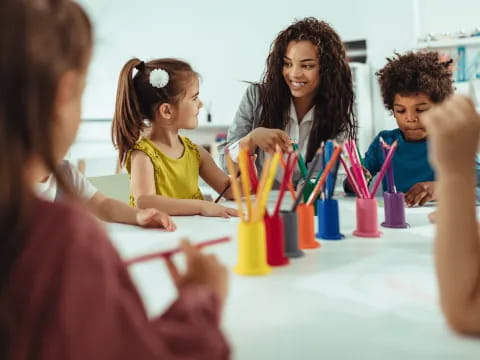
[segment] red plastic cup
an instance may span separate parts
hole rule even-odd
[[[285,249],[284,226],[283,221],[280,215],[278,214],[270,216],[267,213],[264,218],[265,228],[266,232],[267,252],[267,263],[271,266],[283,266],[288,264],[289,262],[288,258],[285,255]]]

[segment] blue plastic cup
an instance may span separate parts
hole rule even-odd
[[[317,211],[318,231],[315,237],[327,240],[339,240],[344,238],[344,235],[340,233],[339,226],[339,216],[338,201],[334,199],[328,199],[324,200],[320,199],[317,202]]]

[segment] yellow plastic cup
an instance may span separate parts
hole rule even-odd
[[[237,242],[238,246],[237,263],[233,270],[238,274],[243,275],[267,275],[271,270],[270,266],[267,264],[266,243],[266,234],[263,220],[251,223],[241,221],[238,226],[238,233]]]

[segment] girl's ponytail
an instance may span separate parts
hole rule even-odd
[[[123,166],[125,162],[127,153],[135,144],[139,138],[142,131],[145,126],[144,121],[144,116],[141,111],[133,80],[133,71],[136,67],[140,72],[145,65],[144,62],[134,57],[126,63],[122,69],[119,77],[114,117],[112,127],[112,140],[115,147],[119,153],[119,163]]]

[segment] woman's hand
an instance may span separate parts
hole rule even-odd
[[[288,135],[285,131],[278,129],[274,129],[259,127],[250,132],[244,139],[242,145],[247,145],[250,151],[252,152],[258,147],[266,152],[274,152],[276,149],[276,145],[280,146],[281,150],[285,153],[291,149],[291,141]]]

